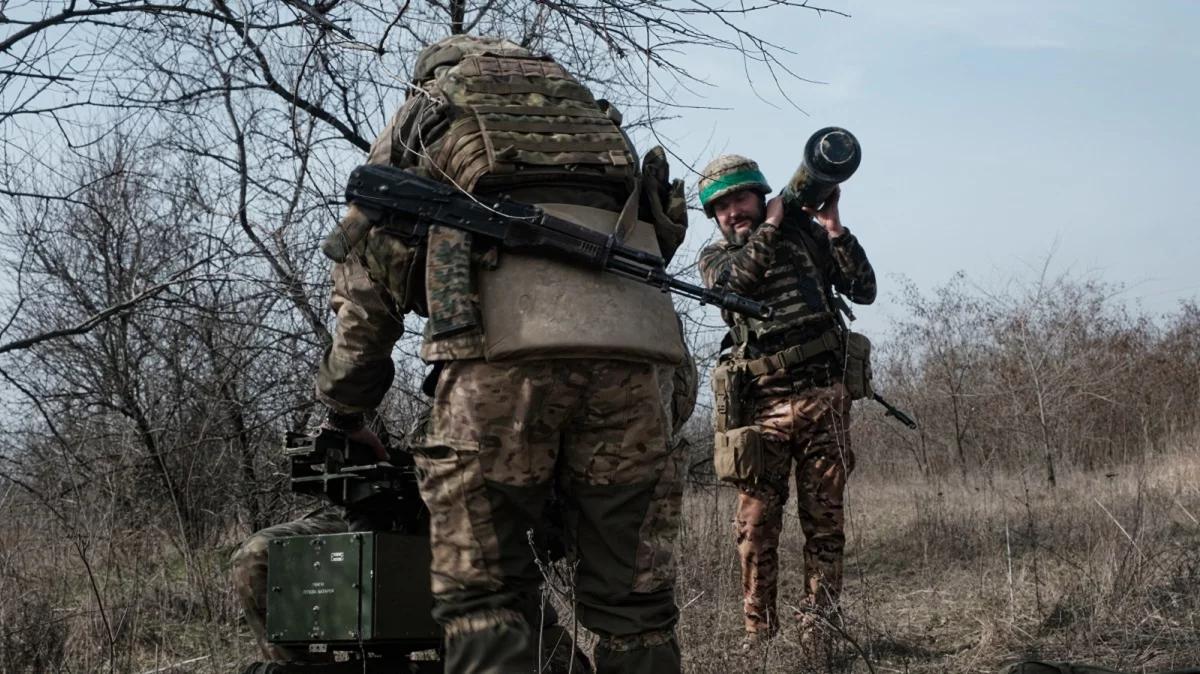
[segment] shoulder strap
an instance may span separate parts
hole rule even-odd
[[[820,246],[813,234],[814,224],[808,216],[804,214],[806,228],[796,228],[796,234],[817,268],[824,277],[836,263],[831,254]],[[830,309],[843,333],[849,331],[842,314],[846,313],[853,321],[853,317],[844,301],[835,296],[833,280],[825,277],[823,290]]]

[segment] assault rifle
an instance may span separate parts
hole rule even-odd
[[[625,245],[615,234],[604,234],[547,213],[538,207],[504,198],[482,200],[455,187],[392,167],[365,164],[352,171],[346,189],[346,201],[371,215],[380,211],[405,216],[390,226],[415,241],[423,238],[431,226],[439,225],[465,231],[500,245],[503,249],[554,257],[563,261],[616,274],[723,309],[762,320],[769,320],[773,311],[764,304],[725,290],[712,290],[682,281],[667,274],[663,258]]]

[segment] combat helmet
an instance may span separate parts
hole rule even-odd
[[[744,189],[751,189],[763,195],[770,193],[771,189],[756,162],[743,156],[730,154],[717,157],[704,168],[699,184],[699,194],[701,203],[707,216],[714,217],[712,205],[716,200],[727,194]]]

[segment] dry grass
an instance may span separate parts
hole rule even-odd
[[[727,489],[696,490],[687,498],[679,601],[685,606],[680,631],[689,672],[875,671],[880,672],[995,672],[1005,661],[1024,656],[1092,661],[1123,670],[1145,672],[1200,665],[1200,636],[1196,617],[1200,604],[1200,458],[1194,449],[1151,458],[1143,467],[1127,467],[1114,474],[1066,474],[1055,489],[1044,488],[1036,473],[967,481],[856,475],[851,483],[844,619],[857,648],[845,640],[815,661],[797,646],[795,629],[786,629],[765,651],[748,658],[737,654],[741,623],[738,567],[732,542],[733,493]],[[787,517],[781,549],[781,607],[795,603],[801,588],[802,539],[794,511]]]
[[[179,674],[186,672],[232,672],[253,653],[240,625],[239,610],[228,589],[227,570],[228,550],[214,548],[184,557],[160,530],[94,530],[80,535],[78,528],[69,534],[54,522],[30,520],[34,526],[0,527],[0,674],[56,672],[149,672]]]
[[[1025,655],[1094,661],[1134,673],[1200,665],[1200,592],[1200,459],[1193,443],[1109,475],[1066,472],[1052,491],[1041,486],[1038,472],[982,480],[932,482],[922,477],[872,474],[869,463],[851,481],[844,612],[846,629],[862,653],[844,641],[815,662],[797,646],[795,630],[786,628],[770,647],[748,659],[737,652],[741,631],[739,573],[732,541],[732,490],[699,487],[688,492],[680,544],[679,602],[683,609],[679,630],[688,672],[874,671],[879,672],[995,672],[1004,661]],[[106,599],[103,616],[77,550],[58,529],[45,521],[36,527],[0,528],[0,672],[53,671],[107,671],[111,656],[117,672],[229,672],[254,653],[224,579],[227,548],[185,558],[159,532],[102,533],[85,541],[99,595]],[[781,607],[796,603],[800,585],[801,538],[794,511],[787,516],[782,547]]]

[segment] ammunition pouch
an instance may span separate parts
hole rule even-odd
[[[713,462],[715,474],[719,480],[736,484],[752,484],[762,476],[765,462],[761,432],[755,426],[745,426],[726,431],[720,431],[715,434]]]
[[[846,351],[844,374],[844,383],[852,400],[856,400],[873,397],[874,393],[872,386],[872,374],[870,362],[870,355],[871,345],[869,339],[860,333],[847,332]]]
[[[743,406],[747,388],[750,378],[743,361],[733,361],[719,364],[713,371],[711,381],[714,397],[714,429],[719,433],[734,429],[744,425],[746,420]]]
[[[745,402],[751,375],[744,360],[720,363],[714,370],[711,379],[714,396],[714,449],[713,460],[715,473],[720,480],[733,483],[751,483],[757,480],[763,468],[763,458],[761,434],[756,427],[745,425],[749,421]]]

